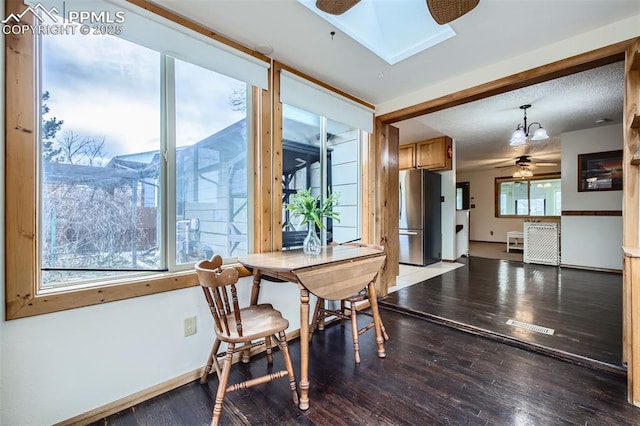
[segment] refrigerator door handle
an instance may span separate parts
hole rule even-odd
[[[418,232],[414,231],[399,231],[399,234],[402,235],[418,235]]]

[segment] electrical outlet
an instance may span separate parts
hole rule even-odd
[[[190,336],[196,334],[197,330],[196,327],[197,317],[195,316],[191,316],[193,317],[188,317],[184,319],[184,335],[185,337]]]
[[[490,231],[490,235],[493,236],[494,232],[492,231]]]

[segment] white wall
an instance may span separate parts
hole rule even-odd
[[[477,171],[459,171],[457,175],[457,182],[470,182],[469,188],[470,192],[470,206],[476,206],[470,209],[470,224],[469,228],[471,241],[506,242],[506,233],[510,231],[523,231],[524,218],[495,218],[495,177],[509,177],[514,170],[510,168]],[[559,171],[554,167],[544,167],[543,173],[549,173]],[[541,173],[537,169],[534,173]]]
[[[454,170],[450,171],[440,172],[441,178],[441,193],[445,200],[441,205],[442,255],[442,259],[453,261],[456,259],[456,235],[455,231],[456,221],[456,207],[455,203],[456,185],[456,175]]]
[[[622,270],[622,217],[571,216],[562,218],[561,227],[561,265],[593,268],[599,268],[615,270]]]
[[[622,210],[622,191],[577,192],[577,155],[582,154],[622,149],[623,145],[623,129],[621,123],[579,131],[562,134],[562,210]],[[562,252],[561,261],[563,265],[582,266],[622,270],[622,216],[563,216],[561,223]]]

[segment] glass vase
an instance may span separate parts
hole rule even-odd
[[[311,254],[316,255],[320,254],[321,250],[321,242],[315,231],[315,226],[310,225],[308,228],[308,232],[303,242],[303,252],[306,254]]]

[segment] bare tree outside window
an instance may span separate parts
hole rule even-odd
[[[155,231],[142,226],[137,201],[144,190],[145,183],[141,177],[156,178],[158,174],[157,165],[143,172],[133,172],[112,161],[107,163],[106,140],[81,135],[71,130],[63,130],[64,121],[53,118],[43,119],[42,157],[44,176],[43,183],[43,244],[42,257],[44,286],[73,279],[88,279],[108,275],[102,269],[154,269],[158,267],[155,250]],[[44,101],[50,99],[49,91],[44,93],[42,113],[51,113]]]

